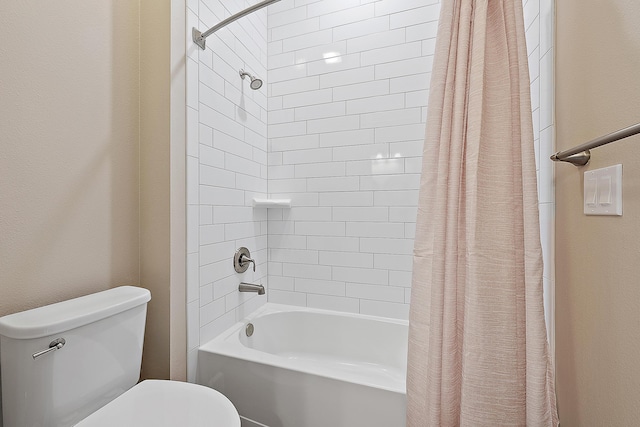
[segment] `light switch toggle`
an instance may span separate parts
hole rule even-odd
[[[605,215],[622,216],[622,164],[609,167],[585,172],[584,175],[584,213],[587,215]]]
[[[611,205],[611,197],[612,181],[611,176],[603,176],[598,179],[600,185],[598,187],[598,202],[600,205],[607,206]]]
[[[593,177],[587,178],[585,176],[585,204],[589,207],[594,209],[597,205],[597,178]]]

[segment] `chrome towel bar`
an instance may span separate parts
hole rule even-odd
[[[571,163],[576,166],[585,166],[589,161],[591,156],[590,151],[591,149],[617,141],[640,133],[640,123],[627,127],[584,143],[573,148],[553,154],[550,158],[554,161],[562,161]]]

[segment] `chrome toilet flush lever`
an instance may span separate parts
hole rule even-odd
[[[235,271],[239,273],[244,273],[249,267],[249,263],[253,264],[253,271],[256,272],[256,268],[255,261],[251,257],[249,250],[245,247],[240,247],[236,252],[234,256],[234,267]]]
[[[63,338],[59,338],[50,342],[49,347],[48,349],[32,354],[32,356],[34,360],[39,357],[41,356],[62,348],[66,343],[65,339]]]

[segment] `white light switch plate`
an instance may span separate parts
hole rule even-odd
[[[622,216],[622,164],[584,172],[584,213],[587,215],[605,215]]]

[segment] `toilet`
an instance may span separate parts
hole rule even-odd
[[[240,418],[234,406],[225,396],[210,388],[194,384],[167,380],[147,380],[139,382],[147,304],[151,297],[149,290],[130,286],[122,286],[117,288],[6,316],[0,318],[0,361],[2,389],[2,415],[4,427],[57,427],[61,426],[100,427],[112,426],[127,427],[201,426],[240,427]]]

